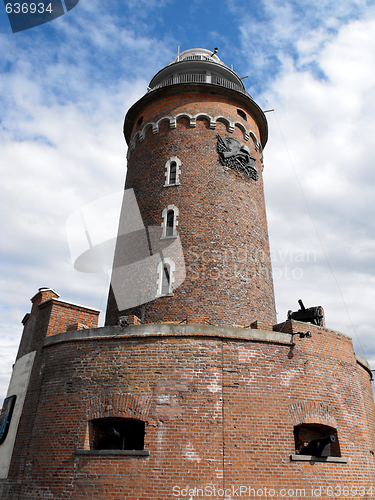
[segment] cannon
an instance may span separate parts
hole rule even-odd
[[[336,441],[335,434],[330,435],[322,438],[314,439],[300,450],[300,455],[310,455],[314,456],[321,457],[323,453],[327,446]]]
[[[114,428],[110,428],[108,432],[109,435],[113,437],[120,438],[121,436],[119,432],[115,429]]]
[[[289,310],[287,314],[287,318],[288,320],[292,319],[298,321],[307,322],[319,326],[324,326],[324,311],[322,307],[318,306],[307,308],[304,305],[301,299],[299,299],[298,302],[300,306],[299,310],[294,312]]]

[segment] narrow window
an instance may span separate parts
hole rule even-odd
[[[239,109],[237,109],[237,115],[247,121],[247,117],[245,112],[243,110]]]
[[[177,166],[176,162],[172,162],[170,166],[169,184],[176,184],[177,170]]]
[[[168,264],[164,264],[163,268],[162,285],[161,295],[166,295],[170,293],[170,267]]]
[[[140,126],[143,122],[143,116],[142,116],[138,119],[137,124],[137,126]]]
[[[14,408],[16,399],[16,395],[12,395],[4,400],[2,409],[0,415],[0,445],[5,441],[9,428]]]
[[[175,271],[175,263],[172,259],[168,257],[163,257],[160,261],[158,265],[157,272],[157,288],[156,297],[169,296],[173,294],[173,284],[175,279],[174,275]]]
[[[320,457],[325,457],[329,456],[340,457],[341,455],[337,432],[336,428],[320,424],[310,423],[308,424],[301,424],[294,427],[294,433],[296,453],[302,455],[308,455]]]
[[[161,238],[165,238],[176,237],[178,236],[177,231],[179,211],[178,207],[174,205],[169,205],[162,211],[162,234]]]
[[[173,236],[174,230],[173,232],[174,226],[174,212],[173,210],[169,210],[167,214],[167,219],[166,234],[167,238],[169,236]]]
[[[179,179],[179,177],[181,173],[181,161],[177,156],[173,156],[166,162],[165,167],[165,182],[164,187],[171,186],[176,186],[180,184]]]
[[[143,450],[144,448],[145,422],[135,419],[121,418],[104,418],[90,421],[90,448],[94,450]]]

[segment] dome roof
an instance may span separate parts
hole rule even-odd
[[[170,64],[172,64],[176,62],[194,60],[202,60],[214,62],[226,66],[220,59],[216,54],[217,50],[215,51],[210,50],[202,48],[194,48],[186,50],[178,55]]]
[[[158,72],[152,79],[149,85],[149,90],[153,90],[160,87],[172,85],[179,83],[211,83],[232,88],[241,92],[246,93],[245,88],[242,81],[238,75],[220,60],[216,53],[218,49],[211,50],[200,48],[192,48],[181,53],[165,67]]]
[[[220,95],[224,97],[233,99],[250,112],[257,123],[260,131],[260,141],[263,147],[267,141],[268,131],[266,117],[261,109],[246,90],[241,78],[217,57],[217,49],[211,50],[200,48],[193,48],[182,52],[174,59],[157,73],[151,80],[147,89],[147,93],[129,109],[126,115],[124,126],[125,139],[129,145],[135,125],[140,118],[143,110],[151,101],[160,99],[164,96],[168,96],[180,94],[203,94]]]

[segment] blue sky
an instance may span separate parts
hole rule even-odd
[[[79,4],[67,14],[45,25],[13,34],[2,3],[0,7],[2,133],[1,138],[2,174],[1,199],[2,253],[0,398],[5,395],[22,328],[20,321],[30,309],[30,299],[40,286],[51,286],[63,299],[105,309],[108,280],[106,274],[88,275],[75,271],[71,262],[66,226],[67,219],[79,208],[122,189],[126,172],[126,146],[122,134],[123,118],[128,108],[143,95],[152,76],[175,57],[179,46],[181,51],[194,47],[219,48],[218,57],[243,77],[247,89],[263,109],[275,108],[275,112],[268,114],[270,132],[265,154],[265,185],[271,247],[275,272],[276,303],[280,321],[285,319],[287,309],[298,309],[297,299],[302,298],[307,306],[323,305],[328,325],[353,337],[355,350],[366,357],[375,369],[375,338],[372,327],[375,298],[374,164],[375,106],[375,1],[186,0],[144,0],[114,1],[80,0]]]

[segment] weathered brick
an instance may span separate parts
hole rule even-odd
[[[153,91],[140,100],[129,112],[124,133],[131,144],[126,187],[134,190],[145,226],[161,225],[163,208],[173,204],[179,208],[178,231],[182,242],[187,273],[185,282],[170,295],[157,298],[144,306],[119,311],[112,289],[108,301],[106,327],[96,328],[99,311],[59,300],[56,291],[42,288],[34,298],[31,313],[25,316],[18,358],[35,350],[36,355],[7,479],[0,482],[1,500],[157,500],[210,497],[215,498],[373,498],[375,494],[375,409],[371,386],[371,371],[363,359],[355,355],[350,337],[327,328],[292,320],[276,325],[276,320],[262,180],[261,144],[266,142],[266,121],[254,103],[241,93],[211,85],[178,85]],[[92,453],[94,420],[133,419],[145,422],[145,450],[150,456]],[[227,135],[246,143],[257,160],[258,182],[221,167],[216,149],[216,134]],[[337,430],[336,454],[348,459],[348,463],[294,462],[290,459],[305,442],[319,434],[310,424]],[[176,155],[181,161],[180,185],[165,187],[165,163]],[[244,129],[253,133],[256,140],[244,138]],[[295,443],[294,428],[303,428]],[[311,338],[299,336],[310,330]],[[238,116],[238,108],[247,116]]]

